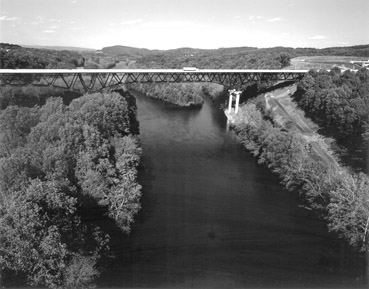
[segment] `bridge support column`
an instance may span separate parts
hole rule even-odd
[[[240,96],[242,92],[243,91],[236,91],[234,88],[233,90],[229,90],[229,100],[228,109],[228,113],[231,113],[232,110],[233,100],[235,96],[235,114],[237,114],[239,109],[239,104]]]
[[[238,113],[239,105],[240,96],[241,92],[239,91],[237,92],[236,93],[236,101],[235,110],[235,114],[236,114]]]
[[[233,91],[229,90],[229,98],[228,109],[228,113],[231,113],[232,107],[233,97],[232,92]]]

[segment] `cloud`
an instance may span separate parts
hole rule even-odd
[[[38,36],[34,36],[33,38],[32,36],[32,39],[37,40],[49,40],[53,38],[48,37]]]
[[[143,22],[143,19],[141,18],[137,19],[136,19],[124,21],[121,22],[122,25],[132,25],[137,24]]]
[[[32,18],[35,20],[30,23],[33,25],[38,25],[43,24],[47,21],[49,21],[45,19],[47,18],[43,16],[37,16]]]
[[[45,29],[47,30],[43,30],[42,33],[51,34],[56,33],[56,31],[51,29]]]
[[[249,20],[251,21],[264,19],[264,17],[262,16],[255,16],[251,15],[253,16],[249,16]]]
[[[9,17],[5,15],[4,16],[0,16],[0,21],[20,21],[21,19],[22,18],[14,17]]]
[[[83,30],[86,28],[84,27],[70,27],[69,30],[77,31],[79,30]]]
[[[276,17],[276,18],[269,19],[266,21],[270,22],[273,22],[284,21],[284,19],[280,17]]]
[[[242,17],[239,15],[237,15],[232,18],[236,19],[240,19]]]
[[[197,23],[192,21],[181,21],[177,20],[179,21],[155,21],[145,22],[143,23],[144,27],[158,29],[183,29],[194,28],[198,29],[202,28],[207,27],[206,25]]]
[[[326,37],[322,35],[316,35],[314,36],[309,38],[309,39],[314,40],[322,40],[326,39]]]

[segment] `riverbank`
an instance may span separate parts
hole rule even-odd
[[[362,250],[368,250],[368,236],[369,202],[366,195],[369,190],[369,178],[363,174],[354,174],[340,165],[331,150],[329,140],[325,139],[316,132],[319,127],[304,117],[303,111],[298,111],[287,90],[271,94],[261,95],[240,106],[238,114],[226,113],[232,127],[240,138],[245,148],[258,158],[258,162],[265,165],[280,177],[281,182],[288,190],[297,192],[302,196],[303,206],[308,209],[314,211],[328,221],[328,229],[337,233],[351,245],[357,249]],[[348,198],[353,200],[347,203]]]

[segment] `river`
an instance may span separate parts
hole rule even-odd
[[[328,234],[326,224],[309,211],[299,206],[301,202],[297,193],[288,192],[279,184],[278,179],[265,168],[257,165],[256,160],[244,149],[235,135],[228,130],[224,113],[213,106],[207,98],[201,110],[183,110],[136,93],[138,116],[143,153],[142,165],[139,171],[139,181],[143,187],[142,208],[129,236],[112,235],[111,247],[117,258],[101,276],[98,282],[98,287],[208,287],[212,288],[249,287],[358,287],[366,288],[360,255],[348,252],[334,235]]]

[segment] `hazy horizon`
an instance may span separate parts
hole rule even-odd
[[[298,48],[319,49],[324,49],[341,47],[345,47],[362,46],[369,45],[369,43],[365,43],[353,45],[339,46],[331,46],[319,48],[317,47],[301,47],[279,46],[264,47],[242,46],[223,47],[209,48],[187,47],[179,47],[164,49],[152,49],[144,47],[137,47],[120,44],[111,45],[98,48],[85,47],[69,45],[41,45],[33,44],[35,45],[30,44],[8,43],[9,44],[17,45],[25,48],[30,47],[39,48],[37,47],[43,48],[43,47],[52,49],[53,47],[58,48],[73,48],[91,50],[97,50],[97,51],[101,50],[106,47],[110,47],[119,46],[140,49],[146,49],[152,51],[156,50],[163,51],[173,50],[180,49],[196,49],[213,50],[222,49],[241,48],[245,47],[246,48],[267,49],[278,48],[278,47],[298,49]],[[3,42],[1,43],[5,43],[7,42]]]

